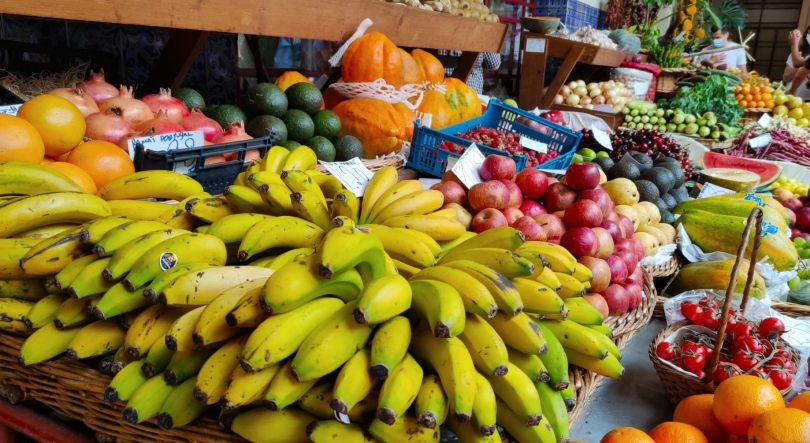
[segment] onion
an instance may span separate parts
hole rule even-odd
[[[99,108],[93,98],[88,95],[85,95],[79,87],[76,85],[70,88],[59,88],[51,90],[47,94],[55,95],[67,99],[77,106],[80,111],[85,118],[94,113],[99,112]]]
[[[605,104],[605,103],[606,100],[604,96],[600,95],[595,97],[592,100],[592,104]]]
[[[567,96],[571,94],[572,93],[572,89],[567,85],[563,85],[560,91],[560,94],[563,96]]]
[[[220,126],[216,121],[205,116],[203,113],[196,109],[191,111],[189,116],[181,120],[179,123],[186,131],[194,131],[199,130],[203,132],[205,140],[210,142],[215,137],[223,132],[222,128]]]
[[[154,119],[154,114],[149,107],[143,102],[134,98],[132,87],[122,85],[118,96],[107,99],[99,104],[99,109],[102,113],[111,108],[116,107],[121,109],[123,118],[127,120],[134,125],[136,125],[144,121]]]
[[[123,136],[135,131],[133,125],[122,117],[122,110],[119,108],[111,108],[104,112],[99,112],[92,114],[86,118],[86,130],[85,137],[95,140],[104,140],[116,144]]]
[[[579,86],[573,90],[575,94],[583,97],[588,95],[588,91],[586,87],[584,86]]]
[[[619,91],[615,89],[609,91],[605,94],[609,99],[612,98],[616,97],[619,95]]]
[[[576,81],[578,86],[582,86],[582,87],[586,86],[586,84],[584,80],[578,80]]]
[[[171,90],[161,88],[159,94],[153,94],[142,97],[142,101],[147,104],[152,111],[156,114],[161,110],[165,112],[169,120],[175,123],[177,123],[184,118],[189,116],[190,112],[186,105],[180,100],[171,96]]]
[[[237,121],[232,123],[228,130],[218,135],[212,139],[212,143],[217,144],[221,144],[254,139],[244,131],[244,123],[241,121]],[[238,152],[232,152],[223,154],[228,161],[233,160],[238,156]],[[248,150],[245,157],[246,161],[250,157],[256,155]]]
[[[142,122],[135,127],[135,132],[142,132],[148,129],[152,129],[156,135],[180,132],[186,131],[184,127],[177,123],[172,122],[164,111],[160,110],[157,114],[156,118]]]
[[[597,83],[588,83],[586,87],[588,91],[591,91],[600,87],[599,86]]]
[[[566,99],[562,96],[564,95],[557,94],[554,99],[553,102],[555,104],[563,104],[565,100]]]
[[[594,105],[592,104],[588,104],[584,105],[584,108],[587,109],[592,110],[594,109]]]
[[[602,95],[602,91],[598,88],[591,90],[589,95],[592,99],[593,98],[597,96]]]
[[[141,132],[134,131],[123,136],[116,144],[129,155],[131,156],[132,154],[129,149],[129,143],[131,139],[135,138],[153,136],[155,135],[154,131],[151,128]]]
[[[577,82],[575,81],[571,81],[567,86],[572,90],[573,90],[579,86]]]
[[[614,105],[622,105],[623,103],[623,99],[616,97],[612,97],[607,99],[607,104]]]
[[[605,83],[602,88],[603,91],[605,92],[609,92],[615,89],[615,86],[611,84],[607,83]]]
[[[579,104],[580,100],[580,96],[575,94],[571,94],[573,95],[569,95],[566,99],[566,103],[571,106],[575,106]]]
[[[104,72],[101,68],[97,74],[91,70],[89,79],[78,84],[79,89],[89,96],[98,104],[105,100],[119,95],[119,89],[105,81]]]
[[[581,99],[580,104],[584,106],[586,105],[590,105],[592,103],[592,99],[590,97],[586,96]]]

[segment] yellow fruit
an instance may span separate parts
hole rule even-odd
[[[755,417],[765,412],[786,408],[780,392],[770,382],[755,376],[747,375],[740,375],[728,379],[719,384],[715,392],[713,407],[714,414],[723,427],[733,434],[739,436],[748,435],[748,429]]]
[[[780,104],[774,108],[774,114],[778,116],[787,116],[789,112],[788,108],[783,104]]]
[[[45,155],[55,157],[68,152],[81,143],[85,133],[86,127],[85,119],[76,105],[64,98],[49,94],[43,94],[30,99],[20,107],[17,116],[29,122],[35,128],[42,138],[44,145]]]
[[[698,395],[693,395],[682,400],[676,408],[673,417],[674,422],[686,423],[695,427],[701,431],[707,439],[709,443],[723,443],[727,442],[729,438],[729,434],[715,417],[713,411],[714,394],[702,394]]]
[[[792,109],[791,109],[788,114],[788,118],[798,119],[796,120],[801,119],[804,115],[803,111],[801,107],[797,107]]]
[[[43,160],[44,154],[44,145],[41,137],[33,125],[21,118],[4,114],[0,114],[0,161],[25,161],[35,163],[39,163]]]

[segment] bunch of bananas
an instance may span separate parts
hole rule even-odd
[[[111,182],[95,196],[68,192],[37,194],[20,185],[3,188],[3,167],[40,174],[38,165],[0,163],[0,193],[23,195],[0,204],[0,306],[2,330],[28,335],[19,354],[22,365],[32,365],[65,353],[74,360],[101,357],[100,369],[115,374],[105,395],[106,402],[126,402],[123,418],[134,425],[156,416],[157,425],[165,429],[186,425],[218,403],[221,423],[252,442],[341,441],[438,442],[440,425],[449,428],[464,442],[497,442],[496,423],[522,442],[552,442],[568,438],[568,412],[576,402],[567,369],[570,363],[609,377],[621,377],[620,354],[600,313],[584,299],[592,275],[562,247],[545,242],[525,242],[521,232],[504,226],[477,235],[466,231],[453,210],[443,210],[441,193],[425,190],[415,181],[398,182],[394,168],[382,168],[359,199],[332,177],[312,171],[314,159],[274,147],[220,197],[209,196],[190,178],[167,171],[140,172]],[[157,203],[147,198],[174,199],[177,203]]]

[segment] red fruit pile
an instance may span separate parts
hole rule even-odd
[[[520,143],[520,134],[513,132],[509,132],[497,129],[476,126],[464,133],[455,134],[459,137],[480,144],[507,152],[513,155],[527,155],[527,167],[534,167],[558,157],[559,154],[553,150],[546,153],[540,153],[529,149],[525,149]],[[459,154],[463,153],[466,147],[445,141],[441,144],[441,149]]]
[[[780,391],[790,386],[797,370],[794,359],[794,351],[781,338],[786,326],[778,318],[772,317],[765,318],[758,324],[751,323],[731,309],[726,330],[726,338],[713,379],[716,384],[728,378],[742,374],[758,376],[769,381]],[[656,351],[658,357],[671,362],[702,379],[706,377],[712,355],[715,349],[715,340],[704,334],[690,334],[679,344],[664,342],[657,346]],[[720,309],[715,301],[704,296],[698,303],[686,302],[681,305],[681,314],[695,324],[717,330],[720,314]]]

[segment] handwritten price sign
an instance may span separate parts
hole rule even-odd
[[[373,174],[362,162],[359,158],[356,157],[348,161],[340,162],[319,162],[348,189],[354,193],[358,197],[363,196],[367,185],[373,176]]]
[[[14,105],[0,106],[0,114],[4,114],[9,115],[16,116],[18,111],[22,105],[23,104],[16,104]]]

